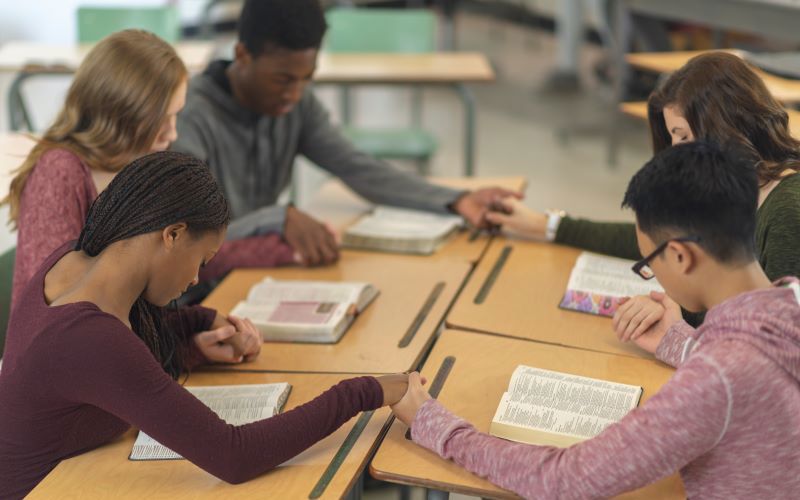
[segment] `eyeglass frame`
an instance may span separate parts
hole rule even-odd
[[[638,261],[631,267],[632,271],[644,280],[649,280],[655,278],[655,273],[648,277],[644,276],[641,271],[645,266],[649,267],[649,263],[656,257],[665,250],[670,242],[688,242],[699,243],[702,239],[697,236],[687,236],[683,237],[673,238],[668,239],[656,247],[652,252],[642,259]]]

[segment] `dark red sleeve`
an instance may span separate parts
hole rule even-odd
[[[384,397],[380,385],[374,377],[359,377],[343,381],[330,388],[312,401],[272,418],[241,426],[229,425],[166,374],[142,342],[132,332],[117,321],[97,312],[93,318],[80,322],[82,343],[70,349],[68,344],[63,344],[57,361],[71,377],[55,377],[50,383],[64,398],[93,405],[112,414],[138,428],[208,472],[229,483],[241,483],[266,472],[296,455],[331,433],[359,412],[379,408]]]
[[[185,347],[185,357],[184,361],[186,369],[190,369],[209,362],[197,347],[193,340],[194,335],[200,332],[210,330],[217,314],[216,310],[207,308],[199,305],[182,307],[176,309],[170,308],[165,309],[164,315],[171,332],[179,336]]]
[[[200,279],[204,281],[220,277],[229,271],[235,268],[275,267],[294,263],[294,250],[276,232],[264,235],[256,236],[241,239],[227,241],[223,243],[215,257],[200,270]]]

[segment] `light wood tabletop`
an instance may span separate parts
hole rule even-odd
[[[552,244],[496,238],[471,276],[446,319],[447,327],[477,331],[603,352],[648,358],[652,356],[634,345],[621,343],[615,338],[609,318],[560,309],[559,305],[566,289],[572,268],[581,250]],[[500,259],[505,247],[512,248],[492,285],[488,285],[487,280]],[[481,303],[475,302],[482,288],[488,292]]]
[[[513,371],[520,364],[635,385],[643,387],[642,403],[652,396],[672,375],[673,369],[656,361],[607,354],[462,331],[446,330],[441,335],[428,358],[422,372],[431,382],[446,357],[453,356],[455,361],[438,398],[447,408],[470,422],[480,431],[487,432],[502,395],[506,391]],[[514,498],[514,494],[472,474],[450,461],[445,460],[405,438],[407,426],[395,420],[370,465],[370,473],[378,479],[488,498]],[[676,474],[657,483],[622,496],[621,498],[684,498],[682,483]]]
[[[285,464],[266,474],[244,484],[232,485],[220,480],[186,460],[150,461],[128,461],[136,434],[134,429],[114,442],[60,463],[27,497],[31,499],[56,498],[64,499],[125,498],[201,499],[206,498],[306,498],[322,475],[357,420],[357,415],[334,433]],[[216,385],[288,382],[293,386],[284,411],[311,400],[329,387],[348,377],[343,375],[319,374],[283,374],[207,373],[197,372],[191,375],[187,385]],[[341,498],[350,490],[376,446],[389,415],[389,408],[382,408],[373,414],[366,427],[325,490],[321,498]]]
[[[340,233],[373,208],[371,204],[352,191],[340,179],[331,179],[323,185],[310,201],[301,208],[313,216],[329,224]],[[453,236],[439,249],[434,254],[427,256],[419,256],[420,259],[455,259],[475,263],[480,259],[491,238],[486,231],[476,233],[471,230],[463,230]],[[526,178],[519,176],[508,177],[430,178],[430,182],[458,189],[473,190],[485,187],[499,187],[523,193],[527,183]]]
[[[641,101],[635,102],[624,102],[620,104],[620,111],[627,115],[638,119],[647,120],[648,118],[647,102]],[[785,109],[788,116],[790,133],[796,138],[800,138],[800,111],[788,108]]]
[[[28,65],[52,66],[56,64],[75,71],[94,44],[67,44],[63,45],[26,41],[10,41],[0,45],[0,71],[7,72],[18,72]],[[214,49],[213,41],[184,41],[174,44],[177,53],[183,60],[190,72],[198,72],[203,70],[211,59]]]
[[[337,344],[290,343],[270,342],[264,343],[259,358],[254,362],[226,367],[235,370],[266,370],[298,372],[365,373],[391,373],[402,372],[416,367],[427,350],[448,309],[470,270],[469,263],[453,260],[428,260],[413,256],[382,254],[344,250],[337,265],[319,268],[304,268],[296,267],[269,269],[235,270],[203,301],[205,305],[227,314],[248,292],[253,285],[267,276],[277,279],[285,279],[370,282],[380,290],[380,295],[355,320]],[[445,283],[423,320],[417,324],[416,320],[439,283]],[[400,343],[410,330],[416,332],[404,348]]]
[[[710,51],[698,50],[693,51],[646,52],[627,53],[625,56],[626,61],[633,67],[658,73],[671,73],[685,65],[691,58]],[[719,51],[735,55],[741,57],[743,52],[735,49],[724,49]]]
[[[692,58],[708,51],[676,51],[668,52],[631,53],[625,55],[626,60],[631,66],[641,69],[659,73],[670,73],[680,68]],[[771,74],[751,65],[752,70],[760,76],[773,96],[778,100],[785,103],[793,103],[800,102],[800,81],[784,78]],[[721,50],[744,58],[745,52],[733,49]]]
[[[322,52],[319,58],[314,80],[321,83],[364,83],[375,84],[380,83],[437,84],[493,82],[495,78],[495,74],[485,55],[477,52],[436,52],[420,54],[385,53],[361,53],[355,54]]]
[[[25,159],[35,143],[34,139],[28,135],[16,133],[0,133],[0,199],[4,198],[8,193],[10,183],[13,177],[13,171],[19,167]]]

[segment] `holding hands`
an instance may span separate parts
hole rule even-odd
[[[480,189],[464,194],[453,203],[452,208],[455,212],[462,216],[471,225],[477,228],[485,229],[495,223],[489,219],[489,215],[505,200],[519,200],[523,197],[522,193],[517,192],[497,187]]]
[[[432,398],[423,386],[428,381],[417,372],[412,372],[408,377],[407,390],[401,399],[391,404],[392,410],[396,417],[408,426],[411,427],[414,419],[419,409],[427,400]]]
[[[628,299],[617,309],[612,322],[613,328],[619,340],[623,342],[632,342],[650,353],[654,353],[660,342],[670,327],[682,318],[680,306],[662,292],[651,292],[649,296],[638,296]]]
[[[486,214],[486,220],[495,226],[499,226],[502,231],[510,235],[537,240],[545,240],[546,234],[548,217],[545,213],[536,211],[527,207],[521,202],[519,198],[511,197],[507,197],[500,200],[498,208]]]

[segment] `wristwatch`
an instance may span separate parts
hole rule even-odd
[[[545,234],[545,240],[549,242],[555,241],[557,231],[560,224],[562,218],[566,216],[566,212],[563,210],[559,210],[549,209],[544,212],[547,214],[547,220]]]

